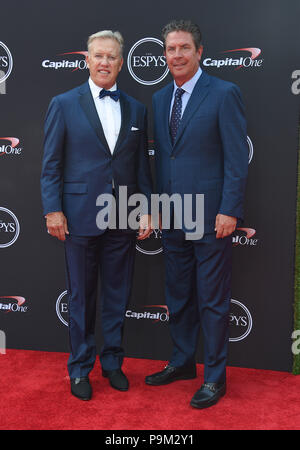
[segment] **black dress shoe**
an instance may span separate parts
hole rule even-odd
[[[87,377],[83,377],[79,378],[74,378],[70,380],[71,382],[71,393],[78,398],[82,400],[90,400],[92,395],[92,390],[91,386],[89,382],[89,378]]]
[[[129,383],[127,378],[121,369],[117,369],[108,371],[102,369],[102,373],[103,377],[108,378],[111,386],[115,389],[122,391],[127,391],[129,388]]]
[[[191,379],[195,378],[197,374],[195,365],[191,366],[187,366],[175,367],[168,365],[162,371],[158,372],[146,377],[145,380],[146,384],[151,385],[159,386],[160,385],[165,385],[178,380],[184,380]]]
[[[225,395],[226,391],[226,383],[211,383],[207,382],[202,385],[200,389],[196,392],[191,401],[191,406],[201,409],[209,407],[217,403],[221,397]]]

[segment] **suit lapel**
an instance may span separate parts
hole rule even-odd
[[[161,126],[164,134],[163,141],[167,144],[166,148],[168,149],[171,154],[172,150],[172,144],[169,125],[170,109],[171,102],[174,86],[173,82],[167,86],[162,98],[159,99],[158,112],[160,112],[161,116],[159,116],[158,124],[159,128]]]
[[[121,90],[120,92],[120,96],[121,118],[121,126],[118,138],[114,149],[114,153],[116,153],[119,149],[122,143],[125,139],[129,131],[131,112],[130,104],[128,100],[122,92]]]
[[[196,84],[194,88],[191,96],[187,104],[182,117],[178,131],[175,143],[174,144],[174,149],[175,149],[187,125],[196,111],[207,95],[209,91],[209,76],[204,72],[203,72]]]
[[[91,125],[102,144],[106,151],[111,157],[111,153],[105,137],[103,129],[100,121],[98,115],[94,102],[88,83],[85,83],[82,87],[80,94],[79,100],[80,104],[88,119]]]

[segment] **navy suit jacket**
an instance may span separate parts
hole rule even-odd
[[[118,139],[112,155],[110,151],[97,113],[88,82],[78,87],[53,98],[49,106],[45,122],[44,156],[41,177],[41,185],[43,208],[44,215],[50,212],[63,211],[67,219],[70,234],[89,236],[101,234],[105,231],[98,228],[96,224],[96,216],[100,209],[96,204],[96,200],[99,195],[105,193],[112,193],[112,178],[117,192],[119,186],[127,186],[128,195],[135,193],[144,193],[149,199],[152,190],[147,141],[147,116],[145,106],[121,91],[120,101],[121,109],[121,127]]]
[[[243,219],[243,201],[248,168],[248,151],[246,125],[244,113],[244,108],[239,88],[235,84],[212,77],[203,71],[194,88],[181,120],[174,146],[172,146],[169,127],[170,104],[175,84],[171,83],[153,95],[155,153],[157,189],[159,194],[165,193],[170,194],[177,193],[181,195],[188,194],[204,194],[204,233],[214,233],[216,215],[219,213]],[[188,231],[184,226],[184,222],[182,217],[183,230]]]

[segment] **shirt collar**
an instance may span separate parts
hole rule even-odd
[[[201,70],[200,65],[197,71],[193,77],[181,86],[182,89],[184,89],[184,91],[190,94],[192,94],[192,92],[196,84],[202,73],[202,68]],[[178,87],[174,80],[174,92]]]
[[[99,94],[100,92],[103,88],[100,87],[95,84],[91,78],[90,76],[88,81],[90,88],[93,98],[95,98],[99,97]],[[108,90],[111,91],[115,91],[117,89],[117,85],[116,83]]]

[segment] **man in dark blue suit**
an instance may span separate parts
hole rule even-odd
[[[44,154],[41,181],[43,206],[48,232],[65,243],[66,274],[69,299],[69,331],[71,351],[68,364],[72,395],[84,400],[89,400],[93,392],[88,377],[96,360],[95,326],[98,269],[100,268],[101,290],[101,308],[102,331],[104,344],[100,354],[103,376],[108,377],[112,387],[125,392],[129,386],[128,379],[121,369],[124,353],[122,346],[122,337],[124,317],[131,289],[135,251],[136,230],[124,229],[124,217],[118,216],[120,227],[113,222],[114,213],[108,209],[110,219],[99,229],[99,214],[106,203],[101,200],[101,195],[111,198],[110,207],[119,201],[119,187],[126,188],[128,196],[135,193],[143,193],[149,200],[152,191],[147,146],[147,126],[146,107],[116,88],[116,80],[123,63],[122,53],[123,39],[119,32],[102,31],[91,36],[88,41],[87,65],[90,72],[90,78],[86,83],[52,99],[46,116]],[[145,239],[151,231],[147,214],[141,216],[139,238]]]
[[[204,234],[188,239],[186,233],[191,231],[183,223],[181,229],[174,224],[182,223],[175,205],[173,212],[173,229],[163,229],[162,236],[166,270],[166,301],[170,315],[170,330],[173,343],[173,351],[168,365],[162,371],[146,377],[146,383],[152,385],[162,385],[178,380],[194,378],[196,374],[195,356],[200,324],[202,328],[204,340],[204,382],[192,399],[191,405],[197,408],[205,408],[215,404],[226,392],[226,360],[227,356],[231,275],[231,235],[238,221],[243,219],[243,203],[248,163],[246,125],[240,91],[237,86],[209,75],[202,71],[199,65],[203,49],[201,42],[201,33],[198,26],[189,21],[172,21],[163,30],[166,60],[174,81],[156,93],[153,99],[157,189],[159,194],[179,194],[183,199],[185,194],[192,194],[194,209],[196,194],[204,194]]]

